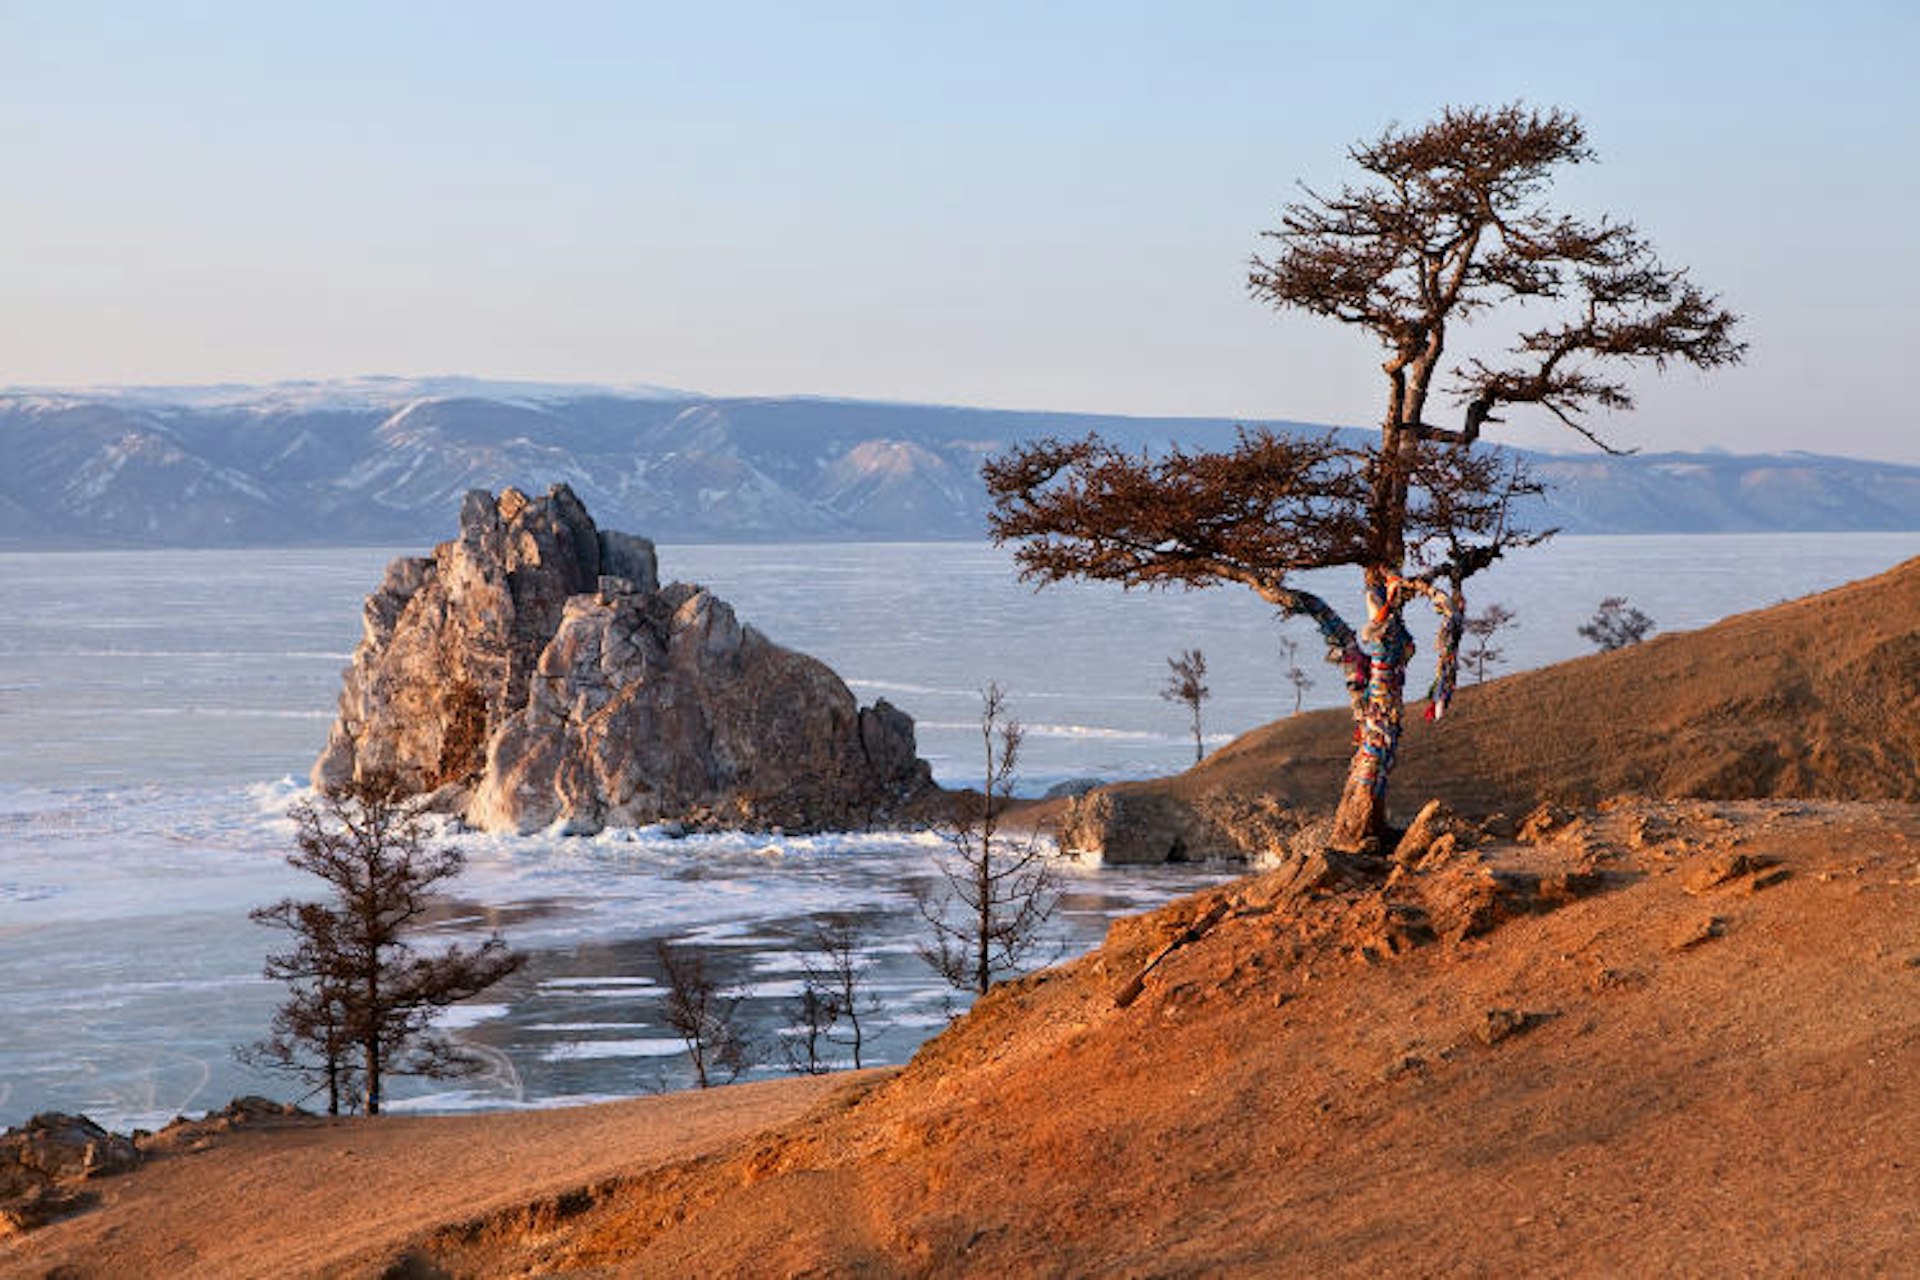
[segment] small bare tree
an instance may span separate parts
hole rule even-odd
[[[1204,759],[1202,723],[1202,705],[1211,693],[1205,682],[1207,667],[1203,652],[1197,648],[1183,651],[1176,657],[1166,659],[1171,673],[1159,694],[1166,701],[1185,705],[1189,709],[1196,764]]]
[[[1471,642],[1462,652],[1462,660],[1472,671],[1476,683],[1484,681],[1486,667],[1501,664],[1505,659],[1504,650],[1492,643],[1497,633],[1504,629],[1518,625],[1514,614],[1501,603],[1490,603],[1480,614],[1469,614],[1464,620],[1462,629]]]
[[[1625,597],[1613,596],[1603,599],[1592,618],[1578,628],[1579,634],[1594,644],[1604,653],[1642,642],[1655,626],[1654,620],[1637,608],[1629,606]]]
[[[954,988],[986,993],[996,976],[1017,971],[1040,940],[1041,931],[1058,901],[1057,878],[1046,861],[1037,833],[1014,839],[1002,834],[1003,817],[1011,799],[1023,729],[1007,712],[1005,691],[995,682],[983,689],[980,724],[985,763],[981,794],[960,798],[953,817],[941,832],[949,848],[939,867],[944,888],[919,895],[919,911],[933,932],[933,940],[921,948],[921,956]]]
[[[1313,684],[1312,674],[1299,664],[1299,640],[1291,635],[1282,634],[1280,641],[1280,649],[1286,664],[1283,670],[1283,677],[1293,689],[1294,699],[1292,714],[1297,715],[1302,711],[1304,694]]]
[[[787,1058],[794,1071],[820,1075],[831,1068],[825,1052],[829,1047],[848,1051],[855,1070],[862,1069],[867,1026],[881,1011],[880,1001],[865,988],[865,970],[861,955],[864,936],[859,924],[847,916],[834,916],[815,925],[809,940],[809,952],[802,957],[803,987],[795,1002],[796,1027],[787,1043]]]
[[[736,1024],[736,1015],[744,997],[740,992],[722,990],[707,974],[704,959],[696,952],[679,950],[662,939],[655,943],[655,953],[667,985],[664,1007],[666,1024],[683,1040],[699,1088],[709,1088],[717,1077],[723,1084],[735,1080],[753,1063],[754,1055],[751,1041]]]
[[[799,1074],[818,1075],[827,1073],[832,1067],[826,1053],[831,1044],[827,1035],[834,1020],[834,1012],[827,992],[808,980],[795,998],[793,1008],[794,1026],[782,1033],[784,1052],[789,1069]]]
[[[243,1060],[300,1075],[327,1091],[330,1115],[354,1109],[380,1114],[385,1080],[398,1074],[443,1078],[472,1074],[484,1063],[432,1028],[438,1011],[485,990],[520,967],[523,961],[496,934],[475,949],[450,946],[434,954],[419,954],[408,937],[430,907],[430,890],[459,873],[464,861],[455,848],[428,848],[422,806],[391,774],[371,774],[342,784],[314,802],[293,806],[296,850],[287,862],[322,878],[334,891],[331,904],[287,899],[251,912],[253,921],[293,934],[293,949],[268,955],[264,975],[289,984],[293,995],[276,1013],[269,1037],[239,1051]]]
[[[351,1036],[348,991],[331,972],[338,954],[326,942],[304,939],[291,951],[269,954],[264,976],[291,984],[294,994],[273,1014],[268,1038],[235,1049],[237,1058],[248,1065],[286,1073],[313,1086],[307,1097],[324,1092],[329,1116],[357,1111],[361,1101],[361,1077],[355,1065],[356,1046]],[[279,917],[267,922],[257,910],[252,916],[257,921],[308,933],[318,940],[330,931],[323,903],[295,904],[284,925]]]

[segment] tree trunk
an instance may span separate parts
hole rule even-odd
[[[1388,605],[1385,590],[1369,592],[1372,615],[1356,640],[1367,661],[1365,684],[1355,709],[1356,731],[1355,749],[1334,821],[1329,847],[1344,852],[1360,852],[1383,845],[1387,832],[1387,788],[1402,727],[1405,674],[1415,647],[1396,606]]]
[[[363,1043],[363,1056],[366,1079],[365,1083],[366,1113],[369,1117],[379,1115],[381,1104],[381,1079],[382,1071],[380,1045],[377,1038],[370,1038]]]
[[[1328,846],[1340,852],[1355,853],[1377,850],[1383,846],[1386,838],[1386,790],[1384,777],[1368,777],[1363,772],[1360,756],[1365,747],[1358,750],[1342,792]]]
[[[990,946],[993,929],[991,860],[991,827],[982,832],[981,861],[976,883],[979,900],[977,915],[975,944],[976,948],[974,982],[976,991],[983,996],[991,986],[991,957]]]

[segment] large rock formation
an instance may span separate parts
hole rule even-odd
[[[737,620],[729,606],[696,585],[659,586],[654,547],[644,539],[598,529],[573,493],[563,484],[536,500],[512,489],[466,495],[458,535],[427,558],[399,558],[365,606],[365,635],[346,674],[338,718],[312,777],[322,788],[372,771],[389,771],[485,829],[526,832],[560,823],[576,833],[671,819],[701,825],[811,829],[868,825],[887,818],[931,785],[928,769],[917,759],[911,718],[883,701],[865,710],[825,664],[781,647]]]

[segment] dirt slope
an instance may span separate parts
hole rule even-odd
[[[417,1206],[387,1190],[380,1222],[350,1250],[354,1188],[316,1168],[189,1201],[166,1191],[167,1162],[103,1185],[104,1207],[0,1252],[0,1273],[80,1277],[131,1273],[113,1260],[154,1256],[145,1241],[182,1232],[210,1251],[245,1219],[298,1205],[257,1274],[402,1275],[1273,1275],[1899,1274],[1912,1271],[1920,1229],[1920,823],[1920,807],[1892,804],[1632,804],[1584,815],[1527,845],[1462,834],[1381,880],[1355,881],[1306,865],[1247,879],[1118,924],[1100,953],[998,991],[901,1071],[817,1084],[762,1128],[648,1134],[641,1113],[582,1114],[558,1151],[494,1144],[489,1131],[523,1116],[406,1122],[458,1132],[433,1156],[469,1182],[468,1204],[370,1124],[361,1182],[420,1177]],[[262,1160],[252,1142],[184,1158],[205,1188]],[[725,1101],[723,1092],[659,1101],[653,1121]],[[334,1244],[324,1253],[302,1238],[319,1222]]]
[[[1406,820],[1425,799],[1438,796],[1463,812],[1524,812],[1542,799],[1584,805],[1620,793],[1721,799],[1779,797],[1920,800],[1920,558],[1881,574],[1822,594],[1732,618],[1699,631],[1658,635],[1647,643],[1463,688],[1445,719],[1429,724],[1412,711],[1392,782],[1396,813]],[[1326,809],[1337,796],[1351,753],[1351,718],[1343,709],[1284,719],[1243,736],[1178,778],[1121,787],[1191,799],[1208,791],[1265,792],[1297,805]]]
[[[260,1278],[324,1273],[375,1274],[425,1227],[522,1205],[646,1166],[691,1158],[792,1119],[845,1082],[825,1077],[580,1108],[440,1117],[388,1116],[375,1121],[292,1120],[254,1125],[148,1154],[148,1163],[129,1176],[84,1183],[101,1201],[99,1208],[22,1237],[0,1238],[0,1276]]]
[[[1199,1275],[1342,1274],[1888,1274],[1913,1265],[1920,1226],[1920,886],[1920,812],[1910,807],[1623,807],[1576,824],[1545,844],[1441,855],[1388,888],[1306,888],[1288,871],[1255,878],[1119,926],[1100,954],[1002,991],[865,1098],[764,1137],[730,1155],[607,1189],[567,1223],[511,1215],[428,1238],[425,1249],[458,1275],[586,1266],[621,1275],[837,1274]],[[1226,916],[1160,962],[1125,1008],[1114,995],[1217,901]]]

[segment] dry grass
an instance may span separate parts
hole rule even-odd
[[[1392,783],[1403,820],[1428,798],[1439,797],[1463,813],[1524,812],[1544,800],[1588,806],[1615,794],[1724,799],[1779,797],[1920,800],[1920,558],[1878,576],[1802,600],[1735,617],[1699,631],[1658,636],[1643,644],[1463,688],[1445,719],[1430,723],[1410,714]],[[1210,792],[1271,795],[1287,803],[1322,806],[1339,790],[1351,752],[1351,717],[1338,709],[1285,719],[1245,735],[1180,777],[1126,788],[1164,791],[1191,800]]]

